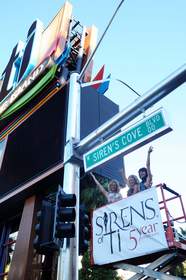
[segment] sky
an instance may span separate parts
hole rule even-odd
[[[120,79],[132,86],[138,93],[142,95],[155,85],[160,82],[185,63],[186,53],[186,25],[185,20],[186,0],[130,0],[126,0],[120,9],[98,50],[94,59],[94,73],[95,75],[104,63],[106,67],[106,76],[111,72],[112,78],[110,88],[106,96],[118,104],[122,110],[139,97],[115,79]],[[172,127],[173,131],[167,134],[147,145],[125,156],[125,167],[127,175],[136,174],[139,168],[145,165],[148,147],[152,145],[154,150],[151,156],[151,166],[154,184],[165,183],[183,196],[184,204],[186,201],[186,187],[185,183],[186,161],[186,127],[185,122],[186,112],[185,108],[186,102],[186,88],[185,84],[175,90],[162,100],[144,113],[146,114],[162,106],[166,111]],[[43,22],[46,27],[62,6],[65,1],[53,0],[35,0],[29,1],[17,0],[13,1],[7,0],[1,2],[0,31],[1,42],[0,47],[0,74],[3,71],[8,61],[13,48],[19,40],[25,41],[28,29],[33,21],[38,18]],[[112,0],[98,0],[90,1],[80,0],[78,1],[72,0],[73,10],[74,17],[80,21],[82,25],[89,26],[93,24],[99,29],[98,38],[100,38],[116,8],[120,1]]]

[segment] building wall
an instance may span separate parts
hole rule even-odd
[[[82,107],[81,112],[81,139],[88,135],[91,132],[101,125],[116,114],[117,114],[119,110],[119,106],[113,102],[105,96],[97,93],[95,89],[91,87],[85,88],[84,87],[82,91],[81,102]],[[100,175],[119,180],[122,183],[121,175],[119,171],[123,166],[123,160],[122,156],[118,156],[118,157],[114,159],[109,161],[100,167],[96,168],[94,171]]]
[[[18,188],[29,181],[63,161],[64,146],[65,140],[67,99],[66,88],[57,93],[55,96],[39,109],[11,133],[9,134],[6,148],[0,171],[0,198],[13,190]],[[83,138],[107,120],[118,112],[118,106],[103,95],[98,94],[92,87],[82,91],[81,100],[81,139]],[[122,157],[117,157],[117,158],[96,169],[95,172],[106,177],[121,180],[118,170],[122,167]],[[62,184],[62,176],[60,175],[59,183]],[[56,183],[56,176],[55,178],[55,185]],[[21,112],[16,113],[20,114]]]

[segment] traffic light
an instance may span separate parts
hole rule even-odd
[[[87,251],[90,238],[90,224],[89,217],[83,206],[80,206],[79,215],[79,255],[82,255]]]
[[[75,194],[66,194],[59,191],[57,195],[55,211],[54,233],[54,238],[60,238],[58,239],[67,238],[73,238],[75,235],[75,226],[74,222],[75,220],[76,214],[74,206],[76,205],[76,198]]]
[[[53,241],[53,232],[54,218],[54,214],[55,210],[53,205],[49,202],[44,200],[42,202],[41,208],[37,213],[37,222],[35,226],[35,237],[34,242],[33,244],[38,253],[44,254],[52,250],[57,250],[58,248],[54,242]]]

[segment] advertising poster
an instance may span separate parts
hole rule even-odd
[[[136,194],[128,198],[123,199],[119,201],[105,206],[95,210],[93,213],[92,222],[92,236],[93,234],[92,255],[94,264],[101,265],[133,258],[157,252],[168,248],[161,217],[156,189],[154,186],[152,188]]]

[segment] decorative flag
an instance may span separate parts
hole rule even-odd
[[[108,90],[110,81],[111,74],[110,73],[106,79],[103,78],[104,74],[105,66],[104,64],[101,69],[99,71],[95,77],[92,82],[100,81],[100,82],[93,84],[90,86],[96,89],[99,94],[103,94]],[[102,82],[101,82],[102,81],[100,80],[106,80]]]
[[[110,73],[107,77],[105,82],[101,83],[98,89],[97,88],[97,92],[100,94],[103,94],[107,91],[109,87],[111,74]]]
[[[97,74],[93,80],[94,81],[98,81],[103,79],[105,65],[104,64]],[[98,89],[102,83],[101,82],[93,85],[92,86],[93,88]]]

